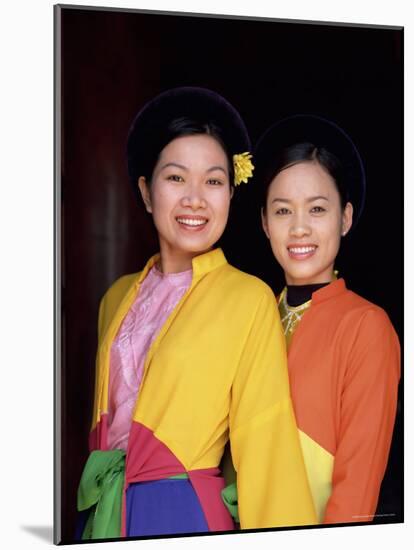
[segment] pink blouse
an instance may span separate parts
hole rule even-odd
[[[133,304],[124,319],[111,347],[110,366],[108,422],[108,449],[118,448],[126,450],[127,446],[133,411],[137,398],[142,378],[145,359],[152,342],[156,337],[159,331],[190,285],[192,278],[192,269],[179,273],[164,274],[154,265],[143,282],[139,292]]]

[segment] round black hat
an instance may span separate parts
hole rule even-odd
[[[345,183],[350,201],[353,205],[354,210],[353,223],[353,228],[359,219],[364,206],[366,182],[364,166],[357,148],[347,133],[335,123],[319,116],[306,114],[300,114],[285,118],[271,126],[259,139],[255,148],[254,156],[256,170],[255,177],[256,181],[260,181],[271,161],[280,151],[295,144],[304,143],[310,143],[319,148],[324,148],[338,158],[344,167]]]
[[[184,117],[194,119],[201,123],[212,123],[220,128],[225,147],[230,155],[237,154],[250,151],[251,145],[246,127],[239,113],[224,97],[209,89],[198,87],[181,87],[171,89],[160,94],[148,102],[137,114],[130,128],[127,143],[127,158],[129,179],[136,194],[138,177],[146,174],[149,159],[153,158],[154,151],[159,147],[160,139],[169,123],[175,119]]]

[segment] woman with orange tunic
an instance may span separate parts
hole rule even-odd
[[[287,287],[282,292],[278,301],[288,347],[288,361],[291,390],[307,472],[320,522],[341,523],[373,520],[381,484],[385,472],[395,419],[400,368],[400,350],[398,338],[385,311],[347,288],[344,279],[335,277],[334,266],[341,240],[356,223],[362,211],[365,192],[365,174],[360,155],[348,135],[334,123],[314,116],[294,116],[277,123],[261,138],[256,151],[256,165],[263,191],[262,214],[263,229],[269,239],[275,257],[284,270]]]
[[[348,135],[334,123],[315,116],[299,115],[285,119],[270,128],[259,141],[255,151],[256,185],[260,186],[263,228],[270,242],[274,256],[284,271],[286,286],[277,300],[288,348],[288,364],[291,392],[308,476],[319,523],[345,523],[372,520],[375,514],[378,497],[387,462],[395,419],[400,368],[400,351],[398,338],[385,311],[347,288],[344,279],[337,277],[334,266],[341,240],[357,222],[363,208],[365,191],[365,172],[359,153]],[[231,490],[228,486],[224,494],[225,499],[231,500]]]

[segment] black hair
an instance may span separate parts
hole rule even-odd
[[[180,117],[171,120],[166,127],[162,130],[155,128],[151,136],[148,136],[150,140],[150,146],[140,176],[144,176],[148,185],[150,186],[154,170],[163,149],[176,138],[195,135],[208,135],[215,139],[222,147],[227,157],[230,185],[234,185],[234,169],[232,157],[227,147],[220,127],[213,122],[207,122],[186,117]]]
[[[311,143],[305,142],[303,143],[296,143],[281,150],[268,160],[265,166],[260,167],[260,171],[257,175],[260,182],[260,206],[265,209],[268,191],[270,184],[280,172],[289,167],[303,162],[316,161],[333,179],[340,197],[340,204],[343,211],[349,199],[348,191],[346,184],[345,169],[338,157],[323,147],[318,147]]]

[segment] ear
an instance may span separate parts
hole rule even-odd
[[[138,180],[138,186],[147,212],[152,213],[151,197],[150,194],[149,187],[144,176],[140,176]]]
[[[262,227],[268,239],[270,239],[270,235],[268,227],[267,218],[264,208],[262,206],[261,211],[261,215]]]
[[[352,203],[348,202],[345,207],[342,216],[341,236],[345,236],[347,234],[350,229],[352,225],[353,213],[353,208]]]

